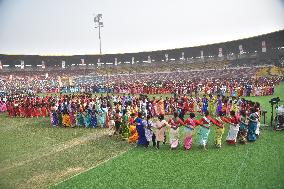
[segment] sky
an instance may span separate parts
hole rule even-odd
[[[101,33],[102,39],[102,54],[124,53],[159,50],[196,46],[228,41],[250,37],[284,29],[284,0],[161,0],[0,0],[0,54],[23,54],[54,55],[99,54],[98,29],[95,29],[94,16],[99,13],[103,14],[103,20],[104,26]]]

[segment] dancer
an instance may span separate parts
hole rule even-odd
[[[247,118],[246,113],[245,111],[241,111],[240,114],[240,125],[239,123],[240,127],[239,128],[238,139],[241,144],[246,144],[247,140],[247,130],[248,122]]]
[[[169,126],[167,122],[166,121],[165,119],[164,121],[164,114],[163,116],[162,114],[158,116],[158,121],[156,123],[156,137],[157,143],[156,148],[158,149],[160,148],[159,144],[161,143],[159,142],[164,142],[165,138],[165,127],[168,126]]]
[[[122,138],[127,139],[129,136],[128,121],[128,117],[127,112],[125,109],[121,112],[123,112],[122,119],[122,125],[121,123],[122,131]]]
[[[233,111],[230,111],[230,117],[226,119],[226,122],[230,124],[230,126],[226,140],[226,143],[229,144],[236,145],[236,142],[237,136],[239,129],[239,120],[236,118],[235,111],[231,110]]]
[[[129,119],[129,131],[130,135],[129,133],[128,143],[134,143],[135,141],[135,144],[138,138],[138,134],[136,128],[134,124],[135,116],[136,115],[132,113],[130,116],[131,116]]]
[[[192,135],[195,127],[201,123],[199,121],[194,119],[195,118],[195,114],[194,113],[190,113],[189,117],[184,121],[184,127],[185,125],[184,132],[184,150],[188,150],[191,149],[192,143]]]
[[[153,143],[153,147],[157,146],[156,145],[156,138],[155,134],[153,130],[154,129],[154,125],[152,121],[150,120],[151,118],[150,114],[149,116],[148,114],[146,118],[143,122],[143,124],[145,128],[145,135],[147,140],[147,144],[146,147],[148,147],[151,140]]]
[[[170,118],[168,122],[170,126],[170,145],[171,149],[176,149],[178,145],[179,137],[179,127],[182,125],[184,125],[184,122],[178,117],[178,113],[176,112],[174,112],[174,114],[173,118]]]
[[[121,133],[121,126],[122,120],[121,115],[119,110],[117,109],[114,116],[115,128],[115,134],[117,134]]]
[[[50,117],[52,126],[55,127],[58,125],[58,120],[56,112],[56,107],[54,104],[51,108],[51,110]]]
[[[217,127],[215,131],[215,144],[216,148],[221,148],[222,139],[225,129],[225,127],[223,125],[224,121],[224,117],[222,116],[226,115],[222,112],[220,112],[217,114],[216,121],[220,124],[216,124]]]
[[[142,112],[138,112],[138,116],[135,120],[136,129],[138,134],[138,137],[137,146],[142,146],[146,147],[147,145],[147,140],[145,134],[145,129],[143,123],[142,116]]]
[[[217,95],[216,106],[216,115],[220,114],[218,113],[221,112],[222,112],[222,101],[220,95]]]
[[[256,112],[255,108],[253,108],[255,107],[251,108],[251,113],[249,117],[248,118],[249,122],[248,123],[248,133],[247,138],[249,142],[253,142],[256,141],[256,132],[258,120],[259,118],[257,113]]]
[[[219,125],[219,123],[218,123],[209,116],[209,113],[207,109],[204,113],[204,115],[201,119],[200,122],[201,122],[198,134],[199,136],[199,137],[198,141],[201,148],[202,146],[204,150],[207,150],[206,145],[207,145],[208,137],[210,132],[210,128],[212,124]]]
[[[62,116],[62,125],[65,127],[70,127],[71,126],[70,121],[70,117],[67,111],[67,109],[64,109]]]
[[[206,95],[203,95],[202,102],[202,114],[203,114],[207,111],[208,107],[208,98],[207,100]]]

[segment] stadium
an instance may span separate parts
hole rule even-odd
[[[80,90],[88,92],[107,92],[107,85],[110,93],[120,93],[119,89],[119,83],[129,81],[129,77],[140,78],[137,82],[148,82],[159,81],[180,75],[179,79],[185,81],[201,75],[203,79],[210,78],[222,79],[223,78],[239,78],[242,74],[250,73],[250,77],[269,68],[269,74],[274,75],[281,75],[283,72],[278,68],[283,68],[284,54],[283,42],[284,40],[284,30],[250,38],[227,42],[203,46],[148,52],[117,54],[93,55],[55,56],[21,55],[1,55],[1,68],[2,80],[15,76],[26,77],[35,82],[41,82],[41,91],[36,92],[47,92],[44,86],[52,89],[56,88],[56,85],[52,86],[47,85],[43,81],[47,79],[56,82],[60,76],[69,86],[71,80],[76,86],[80,85]],[[238,71],[240,75],[231,74]],[[18,89],[13,87],[12,91]],[[131,92],[128,88],[127,92]],[[167,91],[171,93],[174,91]]]
[[[136,52],[63,55],[35,55],[6,53],[0,47],[0,188],[165,188],[283,188],[283,154],[284,104],[284,29],[259,35],[204,45]],[[100,30],[102,14],[97,14],[94,20]]]

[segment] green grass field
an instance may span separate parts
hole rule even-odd
[[[109,138],[105,129],[55,128],[50,127],[49,118],[30,119],[18,118],[7,118],[5,114],[0,114],[0,188],[6,189],[13,188],[138,188],[257,188],[284,188],[284,161],[283,132],[277,132],[270,129],[263,129],[260,137],[256,142],[245,145],[231,146],[223,145],[221,149],[215,149],[213,145],[214,127],[211,131],[209,141],[209,150],[205,151],[198,148],[195,135],[192,149],[185,153],[180,146],[179,150],[171,151],[167,144],[158,151],[151,147],[145,151],[143,148],[135,148],[118,138]],[[259,101],[264,109],[271,110],[268,102],[273,96],[267,97],[249,97],[254,101]],[[275,95],[283,99],[284,89],[284,82],[277,89]],[[227,133],[226,129],[223,139],[224,141]],[[268,123],[270,117],[268,114]]]
[[[50,123],[48,118],[32,119],[16,118],[12,119],[8,118],[2,114],[0,117],[1,120],[0,125],[0,189],[19,188],[42,188],[46,187],[85,170],[127,150],[132,146],[126,145],[124,141],[117,139],[109,139],[105,129],[90,129],[78,128],[74,129],[68,128],[54,128],[50,127]]]

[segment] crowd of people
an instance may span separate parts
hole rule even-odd
[[[180,72],[142,73],[118,75],[106,75],[102,76],[96,75],[92,75],[90,70],[86,71],[82,70],[78,71],[73,70],[65,71],[59,70],[46,73],[42,72],[38,73],[20,72],[14,75],[8,73],[0,75],[0,90],[9,93],[56,93],[60,92],[65,93],[78,93],[82,92],[97,93],[111,93],[152,94],[162,94],[173,93],[193,95],[204,91],[208,94],[216,94],[229,92],[231,96],[263,96],[273,94],[273,88],[284,78],[280,76],[272,77],[255,77],[258,68],[235,68],[232,69],[198,70],[193,71],[187,70]]]
[[[52,127],[65,127],[108,128],[109,135],[120,135],[131,143],[135,143],[139,146],[148,147],[151,141],[156,148],[160,148],[160,143],[166,143],[166,134],[168,130],[170,138],[169,142],[172,149],[178,148],[180,135],[179,128],[184,127],[183,148],[188,151],[192,145],[192,136],[197,133],[199,145],[206,149],[207,142],[211,127],[216,125],[215,134],[215,145],[220,149],[225,126],[229,125],[228,135],[225,141],[229,144],[236,144],[238,139],[242,144],[247,141],[254,141],[259,133],[260,117],[260,104],[240,98],[244,96],[260,96],[273,95],[275,87],[283,80],[283,76],[267,77],[255,77],[258,68],[250,68],[241,68],[198,70],[187,70],[170,72],[150,73],[120,74],[100,76],[93,75],[92,71],[80,70],[58,71],[54,70],[48,73],[20,72],[16,75],[12,75],[8,72],[0,76],[0,100],[0,112],[7,112],[9,117],[21,117],[30,118],[49,117]],[[107,93],[105,95],[96,93]],[[198,115],[202,118],[197,119]]]
[[[61,95],[31,96],[30,95],[13,95],[1,98],[0,105],[0,111],[7,111],[9,117],[50,117],[52,127],[79,127],[94,128],[98,127],[107,128],[110,136],[115,135],[120,135],[131,143],[135,143],[147,147],[152,140],[154,147],[160,148],[160,142],[166,143],[166,128],[169,128],[170,142],[171,149],[175,149],[178,145],[179,141],[179,127],[184,126],[184,149],[190,149],[195,128],[199,125],[199,145],[206,149],[208,136],[210,132],[210,127],[216,125],[215,144],[217,148],[221,147],[221,142],[226,123],[230,125],[228,136],[226,140],[228,144],[236,144],[238,135],[240,142],[245,143],[247,139],[250,141],[254,141],[259,133],[260,107],[259,103],[247,101],[239,97],[229,97],[221,95],[208,95],[204,94],[202,98],[198,96],[176,95],[163,98],[150,97],[143,95],[116,95],[98,96],[90,94],[66,95]],[[202,119],[196,119],[196,115],[200,115]],[[172,117],[166,121],[165,117]]]
[[[225,95],[227,93],[232,96],[263,96],[272,95],[274,91],[274,86],[278,85],[281,80],[281,77],[269,78],[271,79],[266,78],[250,79],[243,83],[244,79],[213,79],[195,80],[179,81],[171,80],[160,82],[162,81],[154,81],[145,83],[137,81],[133,83],[130,79],[128,82],[106,85],[91,84],[82,85],[78,88],[77,86],[73,87],[74,86],[65,87],[61,88],[61,91],[67,93],[65,92],[79,91],[96,93],[101,92],[117,93],[146,94],[167,94],[172,93],[192,95],[199,95],[203,93],[208,95],[210,94],[214,95],[219,94]]]

